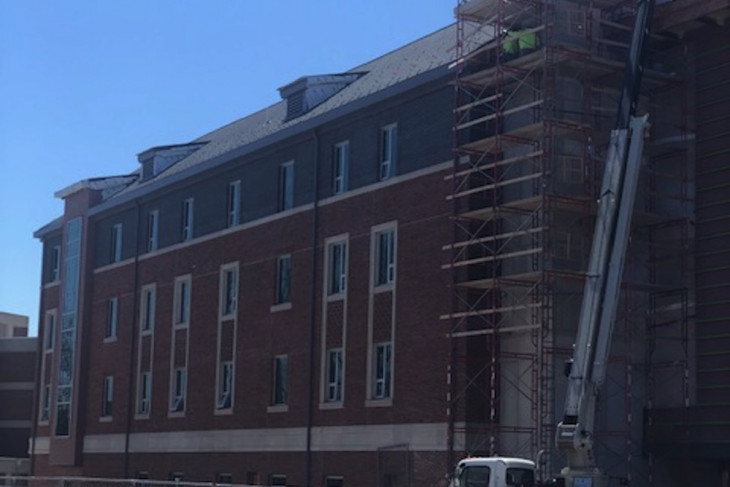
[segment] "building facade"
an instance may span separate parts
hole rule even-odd
[[[34,474],[281,485],[368,486],[440,485],[455,460],[466,454],[502,454],[534,458],[540,453],[546,470],[555,474],[562,461],[551,440],[563,405],[562,361],[571,355],[607,140],[612,124],[633,12],[623,1],[471,0],[457,8],[457,23],[345,73],[303,77],[279,89],[283,101],[184,144],[154,147],[138,155],[139,169],[128,175],[80,181],[56,193],[65,203],[64,214],[35,233],[44,244],[36,416],[32,454]],[[603,439],[598,450],[609,474],[639,485],[719,481],[727,474],[726,389],[724,300],[701,289],[721,290],[730,280],[709,259],[722,253],[723,192],[709,181],[727,176],[722,136],[728,96],[713,104],[707,92],[728,93],[727,77],[713,71],[730,42],[709,50],[707,38],[728,40],[727,1],[686,8],[691,2],[661,2],[640,107],[656,120],[648,141],[609,370],[597,422]],[[527,29],[537,41],[506,56],[499,32]]]

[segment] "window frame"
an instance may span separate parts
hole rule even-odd
[[[113,341],[117,339],[119,304],[119,300],[117,296],[109,298],[107,302],[106,324],[104,341]]]
[[[278,211],[285,211],[294,207],[294,160],[290,160],[279,165],[279,181],[278,204]]]
[[[110,252],[110,263],[116,263],[121,261],[122,257],[123,229],[122,223],[116,223],[111,227]]]
[[[114,376],[105,376],[104,379],[102,393],[102,398],[101,411],[100,418],[111,418],[113,410],[114,384]]]
[[[272,381],[271,406],[276,407],[284,407],[288,405],[288,355],[284,354],[274,356],[272,364]]]
[[[54,245],[51,250],[51,259],[50,274],[50,278],[49,282],[56,282],[60,281],[61,252],[61,245]]]
[[[229,410],[233,408],[233,399],[235,380],[235,371],[234,362],[231,360],[220,362],[218,386],[218,391],[216,405],[216,410],[220,411],[225,410]]]
[[[140,329],[143,334],[151,333],[155,329],[156,301],[156,285],[153,284],[142,286],[141,290],[140,323]]]
[[[241,180],[231,181],[228,185],[227,202],[227,228],[231,228],[240,224],[241,208]]]
[[[221,319],[230,319],[235,317],[238,309],[239,293],[239,269],[238,262],[223,265],[220,270],[219,293],[219,311]]]
[[[279,305],[291,303],[292,294],[291,289],[291,279],[292,263],[291,254],[285,254],[277,257],[276,267],[275,298],[275,305]]]
[[[181,234],[181,242],[188,242],[193,239],[194,229],[194,197],[190,197],[183,200],[182,205]]]
[[[187,404],[186,396],[187,388],[187,367],[175,367],[171,376],[170,400],[169,409],[169,414],[184,414]]]
[[[343,401],[344,381],[344,349],[341,347],[327,349],[326,356],[326,372],[324,398],[324,402],[329,403],[340,403]],[[334,367],[333,372],[333,358],[335,358]]]
[[[173,324],[174,328],[184,328],[189,326],[191,309],[192,287],[192,279],[190,274],[182,276],[178,276],[175,280],[174,286],[173,311]]]
[[[347,237],[330,240],[327,244],[327,275],[326,284],[327,296],[331,298],[340,297],[346,293],[347,289],[348,243]]]
[[[378,180],[383,181],[387,180],[395,176],[395,166],[397,162],[397,143],[398,123],[392,123],[381,127],[380,132],[378,166]]]
[[[45,353],[53,351],[55,344],[55,338],[57,318],[57,314],[56,310],[50,310],[46,312],[44,326],[43,349]]]
[[[397,230],[396,225],[390,225],[375,227],[373,231],[373,280],[375,288],[388,287],[392,287],[396,281],[397,261]],[[384,249],[384,239],[387,239]]]
[[[375,343],[373,347],[372,387],[371,394],[371,400],[387,400],[392,398],[393,390],[393,345],[392,341]],[[382,349],[386,353],[380,354]]]
[[[159,249],[159,210],[153,210],[148,213],[147,218],[147,252],[153,252]]]
[[[152,373],[151,371],[143,371],[139,373],[138,394],[136,409],[136,415],[140,417],[149,417],[151,411]]]
[[[338,143],[334,145],[333,152],[332,181],[332,194],[335,195],[342,194],[348,190],[348,183],[350,154],[349,139]]]
[[[39,418],[39,423],[46,424],[50,422],[51,406],[51,384],[43,384],[43,391],[41,397],[41,404]]]

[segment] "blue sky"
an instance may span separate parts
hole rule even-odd
[[[303,75],[342,72],[452,23],[456,0],[281,0],[277,1],[229,0],[71,0],[62,2],[33,0],[0,0],[0,219],[0,310],[30,316],[32,334],[36,333],[40,283],[40,243],[31,236],[33,232],[62,213],[62,201],[53,197],[54,192],[84,178],[128,173],[137,168],[136,154],[152,146],[185,142],[279,100],[277,89]]]

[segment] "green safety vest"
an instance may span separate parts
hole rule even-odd
[[[519,41],[517,33],[510,31],[508,31],[506,35],[506,39],[502,41],[502,49],[504,53],[509,54],[515,54],[518,49],[518,41]]]
[[[518,46],[520,50],[532,50],[537,49],[539,42],[537,34],[534,32],[528,32],[520,34],[518,41]]]

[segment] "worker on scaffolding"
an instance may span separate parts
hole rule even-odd
[[[540,40],[537,33],[532,29],[528,29],[519,32],[518,39],[518,51],[520,56],[536,51],[540,46]]]
[[[521,30],[520,24],[516,24],[505,31],[501,44],[501,55],[500,57],[503,62],[506,62],[516,58],[518,56],[519,48],[519,34]]]

